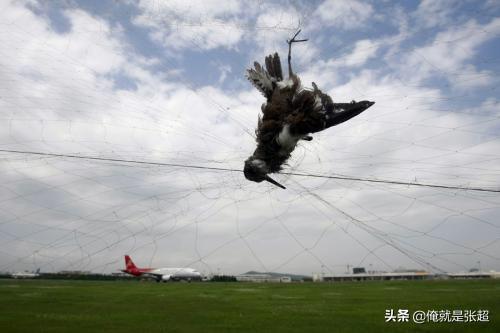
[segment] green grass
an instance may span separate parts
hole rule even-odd
[[[438,281],[403,281],[321,284],[308,283],[298,284],[201,283],[171,283],[163,284],[120,281],[103,282],[42,280],[0,280],[0,332],[202,332],[425,332],[500,332],[500,280]],[[385,309],[433,310],[488,309],[490,322],[476,323],[386,323],[384,317]]]

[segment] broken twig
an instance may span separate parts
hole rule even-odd
[[[297,42],[304,42],[309,40],[307,39],[296,39],[296,38],[299,34],[301,31],[301,29],[299,29],[291,39],[287,40],[287,42],[289,46],[288,59],[288,64],[289,76],[290,78],[293,74],[292,68],[291,65],[291,49],[292,43]]]

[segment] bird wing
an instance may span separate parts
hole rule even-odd
[[[321,131],[325,129],[342,123],[358,115],[373,105],[375,102],[366,101],[346,103],[333,103],[332,98],[327,94],[321,91],[313,81],[313,90],[303,90],[298,93],[293,100],[292,105],[292,109],[298,111],[292,113],[286,118],[285,122],[291,124],[290,130],[293,135],[305,135]]]
[[[264,69],[258,62],[254,62],[254,68],[248,69],[246,75],[248,79],[268,100],[270,99],[276,86],[276,83],[283,80],[283,76],[282,72],[281,63],[278,53],[273,54],[275,55],[270,55],[265,58],[265,64],[266,68]]]
[[[353,101],[350,103],[333,103],[332,111],[326,115],[325,128],[338,125],[358,115],[363,112],[367,109],[371,107],[376,102],[367,101],[363,101],[357,102]]]

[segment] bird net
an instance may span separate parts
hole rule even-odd
[[[0,12],[0,272],[40,269],[45,272],[76,270],[109,273],[122,268],[124,253],[133,256],[138,265],[194,267],[207,274],[216,273],[236,274],[249,271],[340,274],[353,265],[376,271],[390,271],[403,267],[438,272],[464,271],[474,267],[500,270],[500,105],[498,99],[499,60],[500,8],[492,2],[430,9],[422,4],[408,9],[397,3],[385,3],[379,7],[361,1],[339,2],[242,2],[234,0],[222,7],[211,1],[173,1],[107,2],[99,5],[77,2],[5,1]],[[244,69],[275,50],[285,59],[287,40],[299,27],[309,42],[294,46],[292,61],[304,85],[314,81],[336,101],[374,100],[375,106],[346,123],[317,134],[311,142],[299,143],[283,173],[273,176],[288,189],[246,181],[242,173],[243,162],[255,149],[254,131],[263,98],[244,78]]]

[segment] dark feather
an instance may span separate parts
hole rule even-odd
[[[276,81],[281,81],[283,80],[283,76],[282,72],[281,63],[279,55],[276,52],[274,55],[270,55],[265,58],[266,69],[270,75],[272,77],[276,79]]]
[[[275,75],[279,82],[283,80],[283,75],[280,58],[278,54],[279,53],[275,53],[273,58],[273,62],[275,71]]]

